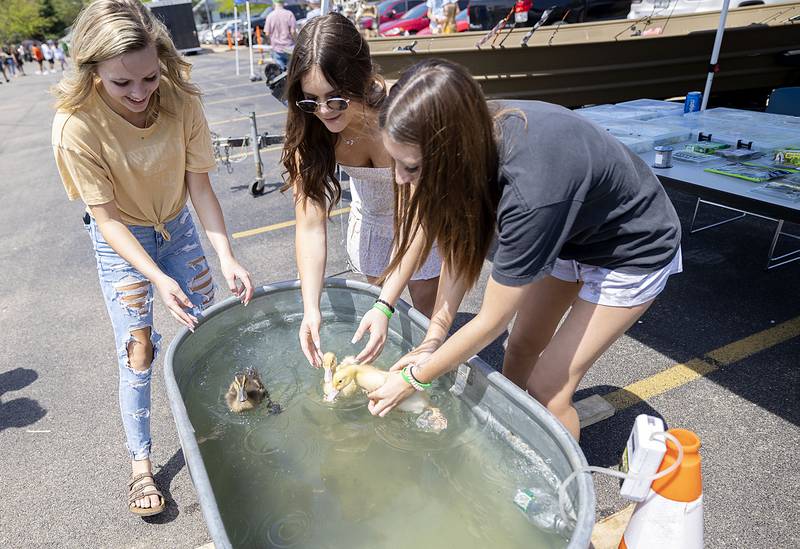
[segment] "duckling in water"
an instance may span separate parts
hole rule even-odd
[[[323,388],[324,400],[327,402],[332,402],[338,397],[348,398],[356,394],[359,388],[357,384],[348,384],[342,389],[334,389],[333,384],[333,377],[338,368],[355,362],[354,357],[347,356],[339,365],[335,354],[329,351],[323,355],[323,367],[324,371]]]
[[[367,364],[348,364],[339,366],[333,377],[332,383],[334,391],[342,391],[351,385],[362,388],[367,393],[374,391],[383,385],[391,373]],[[416,424],[419,428],[426,431],[439,432],[447,428],[447,419],[439,408],[434,407],[428,397],[424,393],[417,391],[397,405],[397,409],[406,412],[419,414]]]
[[[232,382],[225,396],[225,400],[230,410],[234,412],[239,413],[255,409],[262,401],[266,401],[267,406],[271,408],[272,413],[279,413],[281,409],[280,405],[272,402],[268,392],[260,378],[259,374],[251,367],[243,373],[236,373]]]

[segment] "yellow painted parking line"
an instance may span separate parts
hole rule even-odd
[[[209,126],[217,125],[232,122],[247,120],[250,118],[246,116],[241,116],[243,117],[238,117],[219,121],[209,122]],[[286,110],[281,110],[268,113],[258,114],[257,113],[256,118],[261,118],[283,114],[287,112]]]
[[[262,227],[235,233],[231,234],[233,238],[241,238],[251,236],[292,226],[296,224],[296,220],[291,220]],[[350,207],[337,209],[332,211],[329,217],[333,217],[347,213],[350,211]]]
[[[695,380],[717,370],[722,366],[730,365],[776,345],[800,336],[800,316],[709,352],[702,358],[693,359],[683,364],[674,365],[666,370],[603,396],[618,412],[640,402],[661,394]]]
[[[717,369],[717,367],[700,359],[694,359],[684,364],[678,364],[645,379],[641,380],[603,396],[617,411],[622,410],[643,401],[690,382]]]
[[[204,105],[210,105],[219,104],[227,102],[240,101],[244,101],[250,99],[261,98],[265,98],[269,95],[266,92],[262,93],[248,96],[231,98],[222,99],[209,102],[205,102]]]
[[[766,330],[742,339],[710,352],[706,356],[723,365],[732,364],[761,351],[794,338],[800,334],[800,317],[784,322]]]

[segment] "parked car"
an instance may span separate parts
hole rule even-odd
[[[231,21],[226,20],[224,21],[219,21],[212,24],[210,28],[198,33],[198,37],[201,43],[209,44],[214,43],[215,39],[223,34],[223,30]]]
[[[423,0],[384,0],[377,5],[377,10],[379,21],[378,27],[382,24],[391,21],[399,19],[411,9],[426,2]],[[363,29],[369,29],[373,28],[373,17],[361,17],[360,24]]]
[[[399,19],[383,23],[379,28],[379,34],[386,37],[417,34],[421,31],[429,28],[430,21],[427,16],[428,8],[426,2],[416,6],[408,11]],[[470,0],[458,0],[457,5],[460,10],[465,9]]]
[[[242,30],[240,21],[238,27],[235,32],[236,24],[234,21],[228,21],[217,31],[214,32],[214,43],[219,44],[227,44],[227,34],[230,30],[233,40],[241,44],[242,40],[245,35]]]
[[[508,27],[514,21],[517,27],[526,27],[533,26],[540,18],[543,11],[549,8],[554,8],[546,24],[552,24],[562,20],[568,23],[613,19],[625,19],[630,9],[631,0],[545,0],[541,2],[534,2],[530,0],[471,0],[468,10],[471,30],[489,30],[513,11],[513,17],[509,19]]]
[[[634,19],[655,15],[675,15],[700,12],[715,11],[721,11],[723,0],[633,0],[627,18]],[[730,0],[729,8],[785,3],[792,2],[797,0]]]
[[[468,10],[463,8],[456,16],[456,26],[457,32],[462,32],[469,31],[469,23]],[[430,27],[428,27],[421,30],[417,33],[417,36],[431,35],[432,33]]]
[[[381,24],[379,28],[379,35],[387,37],[414,34],[429,26],[429,20],[427,16],[427,4],[419,4],[405,13],[401,18]]]

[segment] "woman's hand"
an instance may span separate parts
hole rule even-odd
[[[322,355],[319,335],[321,324],[321,315],[318,309],[312,312],[306,312],[301,323],[299,334],[301,348],[308,361],[313,367],[318,368],[322,366]]]
[[[425,340],[418,346],[398,360],[390,369],[390,371],[400,371],[406,366],[412,364],[422,366],[439,347],[442,344],[437,340]]]
[[[379,310],[372,308],[363,317],[357,330],[351,341],[354,344],[361,340],[365,332],[369,332],[370,336],[366,346],[356,357],[357,363],[372,363],[379,356],[383,349],[387,338],[389,319],[384,313]]]
[[[370,400],[368,404],[368,409],[372,415],[383,417],[409,396],[415,392],[415,389],[404,380],[399,372],[392,372],[382,386],[367,395]]]
[[[157,290],[162,300],[173,317],[181,324],[185,326],[192,332],[197,323],[197,318],[185,311],[185,308],[192,309],[194,306],[175,280],[165,275],[156,279],[153,283]]]
[[[254,291],[250,273],[245,269],[231,256],[229,258],[221,259],[221,269],[230,290],[244,305],[247,305],[252,297]]]

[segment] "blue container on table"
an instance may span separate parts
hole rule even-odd
[[[695,91],[688,93],[685,99],[684,108],[684,113],[693,112],[699,111],[701,107],[702,97],[702,92]]]

